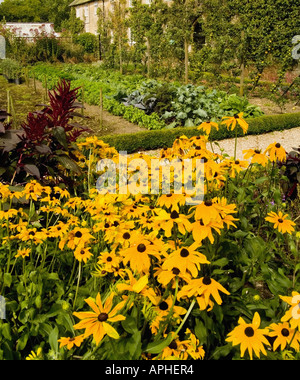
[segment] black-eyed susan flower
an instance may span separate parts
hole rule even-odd
[[[178,299],[183,298],[181,297],[186,297],[190,298],[194,296],[196,297],[200,297],[199,301],[199,305],[201,304],[202,309],[207,307],[207,306],[211,305],[211,301],[210,297],[212,296],[215,301],[220,305],[222,304],[222,300],[219,292],[223,292],[223,293],[228,295],[230,294],[220,283],[216,281],[212,278],[208,276],[205,276],[198,279],[192,279],[188,284],[183,286],[178,293]]]
[[[121,258],[121,257],[116,254],[114,250],[110,250],[112,251],[103,252],[99,255],[97,264],[104,270],[107,272],[112,272],[118,268],[120,264]]]
[[[291,329],[288,322],[285,322],[281,323],[273,323],[268,326],[269,331],[268,336],[271,337],[276,338],[273,343],[273,348],[274,352],[280,346],[280,350],[284,350],[287,345],[293,348],[297,351],[299,351],[299,343],[300,335],[298,331],[295,332],[295,329]]]
[[[287,155],[285,150],[280,143],[273,142],[275,143],[270,144],[265,151],[264,154],[268,153],[270,161],[274,162],[278,161],[282,162],[286,161],[286,157]]]
[[[177,266],[175,266],[169,269],[164,269],[160,267],[155,268],[155,271],[154,276],[157,277],[157,281],[161,284],[166,287],[168,284],[172,283],[172,287],[175,287],[175,279],[177,278],[182,280],[186,282],[187,283],[191,280],[191,276],[190,273],[186,272],[182,272]]]
[[[155,256],[159,257],[160,256],[159,252],[159,248],[144,236],[140,235],[138,239],[137,239],[127,248],[119,250],[119,254],[123,257],[123,262],[125,266],[129,263],[131,269],[140,273],[142,272],[147,273],[149,270],[151,262],[150,260],[150,256]]]
[[[162,265],[162,269],[173,270],[173,268],[177,268],[183,273],[187,272],[191,273],[192,277],[197,277],[198,273],[200,269],[200,264],[207,264],[211,263],[207,260],[206,256],[196,250],[200,244],[196,243],[188,247],[186,246],[181,247],[170,254],[164,261]]]
[[[92,254],[90,251],[91,248],[89,247],[78,246],[74,251],[74,256],[79,262],[83,261],[85,263],[91,258]]]
[[[280,297],[284,302],[288,303],[291,307],[289,308],[281,319],[282,323],[283,322],[289,321],[290,326],[293,330],[297,328],[300,332],[300,295],[297,291],[293,291],[291,297],[285,296],[280,296]]]
[[[185,205],[186,200],[186,196],[183,194],[177,194],[171,193],[169,194],[163,194],[158,198],[157,202],[157,206],[160,207],[166,207],[167,209],[171,209],[171,211],[175,210],[175,211],[179,212],[179,207]]]
[[[175,358],[181,360],[185,360],[188,358],[188,354],[186,348],[188,341],[182,341],[177,337],[175,337],[168,346],[164,348],[161,355],[158,357],[162,360],[174,359]]]
[[[211,132],[211,129],[214,128],[217,130],[219,129],[219,127],[218,123],[210,121],[206,121],[202,123],[196,128],[199,130],[203,130],[208,136]]]
[[[83,247],[88,244],[93,240],[95,239],[93,235],[91,235],[90,230],[91,229],[87,228],[75,227],[75,228],[67,233],[61,240],[59,244],[59,248],[62,250],[65,244],[67,244],[67,247],[73,250],[78,249],[80,248],[78,247]]]
[[[219,234],[221,234],[221,230],[223,227],[223,223],[218,221],[211,221],[205,224],[204,223],[202,219],[200,219],[191,224],[191,230],[193,238],[196,243],[201,244],[202,241],[207,238],[209,239],[212,244],[214,241],[213,231],[215,231]]]
[[[24,194],[26,199],[31,199],[37,201],[40,196],[42,195],[43,191],[43,186],[38,183],[38,182],[34,180],[32,181],[27,183],[23,191],[23,196]]]
[[[264,219],[267,221],[274,224],[274,229],[278,229],[279,232],[291,234],[295,229],[294,230],[295,223],[289,219],[288,218],[288,214],[283,214],[280,210],[278,213],[272,212],[268,213],[268,216]]]
[[[84,339],[84,335],[82,334],[77,336],[71,337],[63,337],[57,340],[60,344],[60,348],[66,346],[68,350],[72,349],[74,345],[78,347],[80,347],[80,346]]]
[[[75,330],[85,329],[83,336],[85,338],[92,334],[97,346],[106,334],[114,339],[119,339],[119,334],[111,324],[120,321],[127,319],[125,316],[118,314],[121,306],[118,303],[113,309],[113,303],[114,293],[110,293],[103,306],[101,298],[100,293],[98,293],[95,300],[91,298],[85,299],[85,302],[90,306],[93,311],[83,312],[76,312],[72,313],[81,321],[73,326]]]
[[[175,224],[178,228],[179,232],[184,235],[185,233],[190,231],[191,224],[188,219],[188,217],[184,214],[179,213],[175,210],[174,210],[170,213],[167,212],[163,209],[158,209],[156,217],[155,215],[154,222],[155,228],[160,228],[164,230],[165,232],[165,236],[170,238],[172,234],[172,230]]]
[[[31,251],[31,249],[29,248],[22,248],[24,249],[19,249],[17,252],[16,257],[15,255],[16,259],[18,257],[23,257],[21,258],[25,259],[25,257],[29,257],[29,255]]]
[[[205,357],[205,352],[202,345],[201,346],[198,338],[192,333],[190,329],[186,329],[185,334],[187,335],[186,344],[186,351],[189,356],[194,360],[201,360]]]
[[[26,357],[26,360],[43,360],[42,352],[42,348],[40,347],[39,347],[36,352],[32,350],[30,354]]]
[[[177,323],[180,319],[180,315],[181,316],[187,313],[186,309],[180,306],[173,304],[174,302],[174,297],[171,295],[166,298],[162,298],[161,296],[157,296],[155,300],[156,301],[152,303],[155,305],[154,310],[155,314],[156,314],[152,321],[150,323],[150,328],[152,333],[154,334],[159,330],[160,324],[168,315],[172,306],[173,306],[172,312],[172,316],[175,320]]]
[[[245,160],[249,160],[251,157],[251,163],[254,164],[258,164],[263,166],[264,167],[266,166],[269,161],[269,158],[263,153],[262,153],[260,149],[249,149],[247,150],[243,150],[244,158]]]
[[[244,319],[241,316],[238,321],[238,326],[233,329],[228,335],[225,341],[231,342],[233,346],[240,345],[241,357],[244,357],[245,352],[247,349],[251,360],[253,359],[253,351],[259,359],[261,351],[265,355],[267,355],[264,345],[270,345],[269,341],[266,339],[265,335],[268,335],[268,329],[259,329],[261,322],[259,314],[255,312],[253,319],[251,323],[246,323]]]
[[[243,117],[243,112],[242,112],[238,114],[236,114],[233,116],[226,116],[222,118],[223,122],[222,120],[221,124],[225,124],[228,130],[234,130],[238,124],[242,128],[244,135],[247,131],[249,126],[248,124]]]
[[[249,162],[246,160],[230,159],[226,159],[222,161],[221,166],[221,167],[226,169],[226,171],[231,178],[235,178],[238,173],[245,169],[249,166]]]

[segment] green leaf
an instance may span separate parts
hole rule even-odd
[[[204,324],[201,320],[197,319],[196,318],[195,330],[195,334],[198,339],[199,339],[200,345],[206,343],[206,341],[208,333],[206,328]]]
[[[137,324],[136,319],[131,316],[127,316],[126,319],[121,322],[121,324],[125,331],[130,334],[134,334],[137,330]]]
[[[39,179],[40,179],[40,172],[37,166],[32,164],[25,164],[24,167],[24,169],[28,174],[33,176]]]
[[[54,352],[56,355],[58,351],[58,330],[57,325],[51,332],[49,335],[49,343],[51,348]]]
[[[64,128],[60,126],[56,126],[58,127],[53,128],[52,133],[53,135],[59,143],[60,144],[67,150],[68,150],[68,143],[66,134]]]
[[[18,351],[22,351],[25,347],[27,343],[29,337],[29,333],[27,332],[26,332],[21,335],[21,336],[17,341],[16,350]]]
[[[62,155],[60,156],[56,156],[57,161],[59,161],[65,168],[70,170],[74,172],[79,175],[81,174],[81,170],[79,166],[71,159],[66,155]]]
[[[12,275],[9,273],[4,273],[4,286],[8,287],[8,289],[11,285],[12,281]]]
[[[158,342],[152,342],[149,344],[148,345],[145,351],[150,353],[153,354],[157,354],[162,352],[164,348],[168,346],[172,341],[174,339],[174,335],[171,333],[169,333],[167,337],[165,339],[157,341]]]

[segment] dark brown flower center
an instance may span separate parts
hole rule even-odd
[[[107,257],[107,262],[111,262],[112,261],[112,257],[108,256],[110,257]]]
[[[123,234],[123,239],[127,240],[130,239],[130,233],[126,232]]]
[[[174,209],[171,213],[171,218],[173,219],[177,219],[179,216],[178,212],[175,210]]]
[[[283,219],[279,218],[281,219],[278,219],[279,224],[280,223],[283,223]]]
[[[252,337],[254,335],[254,331],[252,327],[249,327],[245,328],[244,332],[247,337]]]
[[[281,331],[281,334],[285,337],[289,336],[289,332],[290,333],[288,329],[287,328],[283,328]]]
[[[183,248],[182,250],[181,248],[180,255],[182,257],[187,257],[189,255],[189,251],[185,248]]]
[[[202,281],[204,285],[210,285],[211,284],[211,280],[209,276],[204,276],[203,280]]]
[[[106,313],[100,313],[98,316],[98,320],[99,322],[103,322],[107,320],[108,318],[108,314]]]
[[[168,306],[167,302],[163,301],[159,304],[159,309],[164,311],[168,309]]]
[[[75,237],[77,238],[81,238],[82,236],[82,232],[78,231],[75,233]]]
[[[172,272],[174,275],[178,275],[180,272],[181,271],[177,268],[175,266],[172,270]]]
[[[146,246],[143,244],[139,244],[137,248],[138,252],[142,253],[146,251]]]
[[[211,200],[208,200],[204,202],[205,206],[209,206],[207,207],[212,206],[212,204],[213,204]]]
[[[253,151],[257,154],[260,154],[261,152],[261,150],[257,149],[256,149]]]
[[[281,146],[280,142],[279,144],[278,142],[275,146],[276,148],[280,148]]]
[[[168,347],[171,349],[176,350],[177,348],[177,343],[173,340],[169,345]]]

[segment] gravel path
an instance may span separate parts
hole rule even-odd
[[[278,131],[260,135],[251,135],[244,137],[239,137],[237,143],[237,159],[243,159],[243,155],[242,151],[248,149],[260,149],[263,151],[267,148],[269,144],[276,142],[281,144],[288,153],[294,148],[300,147],[300,127],[282,131]],[[215,144],[213,145],[215,153],[221,153],[220,149],[224,149],[224,153],[226,153],[230,156],[234,156],[235,138],[218,141],[220,148]],[[208,147],[209,150],[209,144]]]
[[[288,130],[272,132],[270,133],[258,135],[251,135],[244,137],[239,137],[237,143],[237,156],[236,158],[241,160],[245,157],[242,152],[243,150],[252,149],[260,149],[263,151],[272,143],[276,142],[281,144],[285,148],[286,152],[290,152],[294,148],[298,148],[300,145],[300,127],[294,128]],[[228,139],[217,141],[217,144],[213,143],[213,148],[215,153],[225,153],[232,157],[234,156],[235,138],[230,138],[232,139]],[[144,152],[153,156],[158,156],[160,149]],[[209,142],[206,149],[211,150]]]

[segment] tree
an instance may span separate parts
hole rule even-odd
[[[174,0],[169,8],[169,17],[168,28],[169,34],[172,38],[181,48],[183,52],[184,60],[184,79],[185,83],[188,83],[189,61],[189,48],[192,44],[194,27],[198,22],[202,14],[202,8],[200,0]]]
[[[60,32],[63,21],[69,19],[70,13],[69,0],[4,0],[0,5],[0,19],[5,18],[7,22],[49,22],[53,23],[56,30]]]

